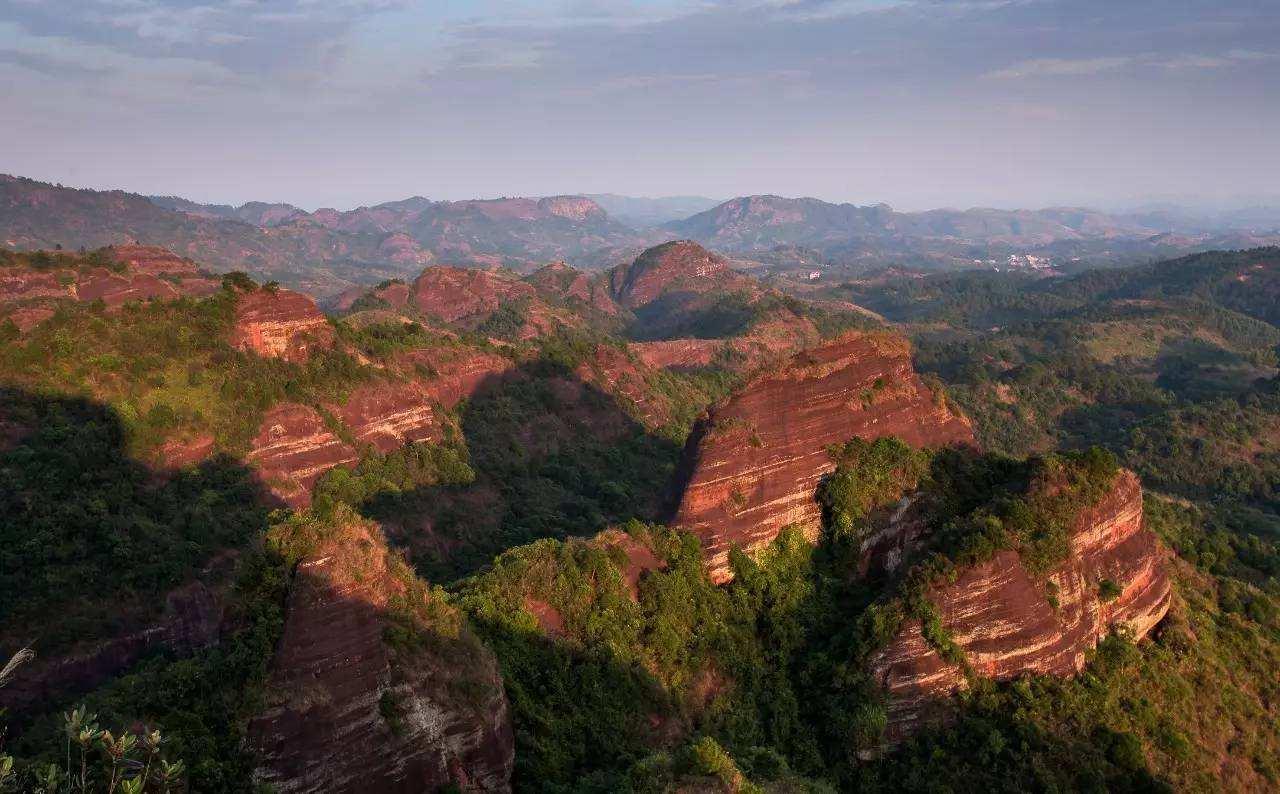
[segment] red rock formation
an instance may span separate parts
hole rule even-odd
[[[432,267],[426,269],[413,284],[410,300],[414,307],[428,315],[449,322],[493,312],[503,303],[536,296],[536,291],[513,274],[496,271],[449,267]]]
[[[75,276],[74,271],[39,271],[23,268],[0,268],[0,303],[16,303],[20,301],[42,298],[73,298],[75,294],[71,286],[74,282]]]
[[[503,687],[492,655],[469,634],[460,616],[414,585],[410,571],[391,557],[377,528],[356,520],[333,535],[299,565],[289,595],[285,629],[273,663],[268,709],[249,724],[249,744],[261,759],[255,778],[284,794],[316,792],[429,792],[452,782],[467,791],[509,791],[514,756],[512,731]],[[388,646],[385,637],[394,611],[397,628],[434,635],[418,650]]]
[[[678,370],[689,370],[709,366],[715,358],[716,354],[722,351],[726,344],[724,340],[706,339],[677,339],[672,340],[630,343],[628,346],[645,365],[655,368],[668,368]]]
[[[20,333],[25,333],[54,315],[54,310],[46,307],[22,307],[9,312],[3,319],[11,321]]]
[[[166,440],[157,451],[156,456],[162,468],[175,469],[196,464],[213,454],[215,450],[215,440],[213,436],[208,434],[201,434],[194,437],[180,436]]]
[[[698,423],[688,440],[680,470],[685,485],[672,523],[697,533],[704,545],[712,578],[719,582],[729,579],[728,550],[734,542],[749,550],[767,546],[784,526],[795,524],[815,538],[822,518],[814,494],[820,478],[835,468],[825,447],[857,437],[866,439],[894,435],[917,447],[975,442],[970,425],[924,386],[912,369],[907,341],[885,333],[851,333],[823,346],[797,354],[775,370],[756,377],[725,402],[714,406]]]
[[[623,350],[606,345],[597,345],[592,358],[579,366],[575,373],[583,382],[590,383],[630,404],[631,414],[649,429],[661,427],[672,420],[671,406],[665,398],[649,386],[643,365]]]
[[[108,253],[114,260],[125,265],[129,272],[156,276],[164,274],[193,277],[198,275],[199,269],[194,261],[180,256],[162,247],[127,244],[109,247]]]
[[[582,305],[611,317],[619,314],[620,308],[610,292],[607,280],[590,276],[563,262],[553,262],[539,269],[525,278],[543,297],[568,303]]]
[[[422,384],[426,395],[446,408],[451,408],[461,400],[473,396],[482,385],[514,368],[515,362],[510,358],[486,351],[469,348],[438,347],[409,351],[401,356],[401,361],[409,366],[418,365],[434,373],[432,377],[426,378]]]
[[[667,243],[646,250],[632,263],[615,268],[610,275],[612,294],[623,306],[634,308],[648,304],[667,292],[675,290],[698,293],[733,285],[737,283],[747,284],[751,281],[729,270],[728,260],[707,250],[696,243],[687,240]]]
[[[258,468],[261,479],[273,494],[295,508],[310,504],[312,486],[323,473],[339,465],[350,465],[358,462],[358,453],[326,428],[321,416],[310,407],[293,403],[282,403],[269,410],[252,444],[246,461]]]
[[[337,416],[353,433],[358,442],[371,444],[383,453],[392,451],[408,443],[423,441],[439,441],[443,436],[443,427],[431,403],[431,397],[418,382],[399,383],[389,382],[367,385],[356,389],[341,408],[336,411]]]
[[[108,308],[117,308],[130,301],[143,301],[153,299],[173,299],[182,295],[174,285],[155,276],[147,274],[114,274],[104,268],[97,268],[77,279],[75,289],[79,300],[87,302],[102,300]]]
[[[266,357],[274,357],[297,363],[306,361],[314,350],[334,346],[335,336],[332,326],[309,297],[288,290],[263,288],[241,295],[237,303],[231,343],[239,349]]]
[[[943,626],[963,651],[976,675],[1003,680],[1025,673],[1072,675],[1083,667],[1088,652],[1117,625],[1126,627],[1136,639],[1145,636],[1168,611],[1170,584],[1155,536],[1143,527],[1142,490],[1135,474],[1122,470],[1111,490],[1098,504],[1080,514],[1073,527],[1070,556],[1041,582],[1027,572],[1015,551],[1001,551],[989,562],[963,570],[954,582],[936,585],[928,594],[940,611]],[[871,669],[889,695],[888,743],[900,739],[937,711],[943,698],[968,684],[961,668],[942,659],[923,638],[918,620],[905,625],[892,643],[872,657]],[[1108,579],[1120,588],[1120,595],[1107,602],[1099,597],[1099,583]],[[1057,599],[1057,608],[1050,603],[1050,593]]]

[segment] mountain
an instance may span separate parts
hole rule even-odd
[[[657,227],[669,222],[680,220],[709,209],[719,204],[720,200],[697,196],[674,196],[653,198],[624,196],[616,194],[589,194],[584,196],[594,201],[602,207],[612,216],[620,221],[636,228]]]
[[[1169,233],[1184,228],[1166,216],[1109,214],[1082,208],[1052,208],[1040,210],[944,209],[907,213],[895,211],[887,205],[862,206],[829,203],[816,199],[764,195],[736,198],[683,220],[667,223],[664,228],[722,251],[748,255],[761,254],[766,261],[790,246],[813,250],[822,268],[833,264],[868,268],[904,262],[933,269],[1003,266],[1011,255],[1047,257],[1054,264],[1078,268],[1081,259],[1098,264],[1113,264],[1225,245],[1231,229],[1220,227],[1211,232],[1197,228],[1173,236]],[[809,273],[809,261],[790,267],[781,261],[774,269],[781,272]],[[1246,230],[1242,242],[1265,245],[1272,237]]]
[[[34,640],[36,654],[0,690],[16,789],[32,791],[66,762],[68,726],[88,713],[110,731],[83,747],[87,777],[108,789],[115,771],[182,759],[185,790],[358,790],[935,791],[940,780],[985,790],[1271,790],[1279,751],[1280,387],[1268,300],[1275,250],[1218,253],[1121,271],[1048,279],[1015,273],[900,274],[820,287],[800,299],[742,273],[734,261],[684,239],[651,247],[608,273],[552,263],[533,272],[429,265],[411,282],[388,280],[327,317],[308,295],[236,274],[212,277],[199,262],[149,245],[75,251],[0,252],[0,650],[6,659]],[[893,330],[858,309],[863,301],[885,311]]]
[[[148,196],[150,201],[164,208],[199,217],[242,221],[257,226],[272,226],[306,213],[299,208],[285,203],[248,202],[237,207],[229,205],[202,204],[174,196]]]
[[[597,203],[576,196],[437,202],[419,197],[343,212],[325,208],[310,214],[287,204],[248,203],[238,207],[199,204],[175,197],[150,198],[121,191],[78,190],[11,176],[0,176],[0,244],[10,250],[97,248],[115,244],[138,243],[163,246],[217,271],[243,270],[321,296],[334,295],[349,287],[417,274],[423,266],[439,260],[466,266],[504,266],[528,271],[559,258],[594,268],[611,262],[618,249],[641,248],[666,237],[658,232],[637,232],[610,217]]]

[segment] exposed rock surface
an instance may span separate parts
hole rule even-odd
[[[725,402],[715,405],[696,425],[687,443],[680,469],[682,492],[672,523],[697,533],[703,544],[713,580],[728,580],[728,550],[734,542],[749,550],[768,545],[784,526],[795,524],[815,537],[822,517],[814,495],[820,479],[835,468],[825,447],[857,437],[866,439],[894,435],[917,447],[975,443],[970,424],[923,385],[911,367],[909,346],[905,340],[885,333],[851,333],[823,346],[797,354],[778,369],[756,377]]]
[[[553,262],[539,269],[525,278],[543,297],[555,299],[576,307],[584,307],[609,316],[616,316],[621,310],[610,291],[607,279],[597,276],[590,276],[563,262]]]
[[[411,298],[413,306],[425,314],[447,322],[452,322],[471,316],[491,313],[504,303],[535,296],[536,291],[513,274],[496,271],[449,267],[432,267],[426,269],[413,284]]]
[[[401,383],[390,382],[358,387],[336,413],[338,417],[353,433],[358,442],[370,444],[385,454],[411,442],[441,440],[443,430],[441,421],[431,403],[430,397],[421,385],[415,382]]]
[[[155,276],[165,274],[185,276],[197,276],[200,270],[194,261],[180,256],[163,247],[132,244],[111,246],[108,250],[113,259],[125,265],[130,271]]]
[[[423,385],[426,395],[446,408],[451,408],[461,400],[473,396],[478,389],[498,376],[511,370],[515,365],[513,359],[494,353],[466,348],[436,347],[410,351],[402,356],[404,363],[421,365],[433,372],[434,376],[425,380]]]
[[[1155,536],[1143,526],[1142,490],[1135,474],[1122,470],[1110,491],[1099,503],[1079,515],[1072,530],[1069,558],[1039,581],[1024,568],[1016,551],[1001,551],[991,561],[963,570],[954,582],[935,586],[929,593],[951,638],[962,648],[975,675],[1004,680],[1025,673],[1074,674],[1084,666],[1087,652],[1116,625],[1126,627],[1136,639],[1145,636],[1166,613],[1170,600],[1170,584]],[[872,670],[889,695],[889,723],[885,740],[895,742],[930,717],[945,696],[968,685],[963,669],[942,659],[924,638],[918,621],[911,621],[872,661]],[[1104,579],[1119,587],[1119,596],[1103,601],[1098,590]]]
[[[493,657],[460,626],[441,630],[418,651],[389,647],[385,638],[393,610],[413,608],[434,597],[414,588],[406,567],[397,570],[377,529],[359,522],[339,532],[298,565],[288,602],[284,633],[273,663],[268,709],[249,724],[249,744],[261,759],[255,778],[284,794],[318,792],[431,792],[451,783],[469,791],[509,791],[514,757],[512,731],[504,692]],[[437,627],[414,623],[415,631],[437,632]]]
[[[262,480],[274,495],[295,508],[310,504],[312,486],[323,473],[338,465],[352,465],[358,461],[358,453],[327,428],[321,416],[313,408],[295,403],[283,403],[275,406],[265,416],[258,433],[252,441],[247,461],[258,468]]]
[[[273,357],[296,363],[305,362],[316,349],[333,347],[335,339],[334,329],[309,297],[289,290],[261,288],[241,295],[237,303],[231,343],[239,349],[266,357]]]
[[[726,349],[724,340],[687,338],[681,339],[630,343],[628,346],[645,365],[655,368],[668,368],[676,370],[694,370],[711,365],[717,354]]]

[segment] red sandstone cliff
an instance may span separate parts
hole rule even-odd
[[[687,443],[681,465],[682,495],[672,523],[697,533],[703,544],[712,578],[719,582],[729,579],[728,550],[734,542],[749,550],[767,546],[784,526],[795,524],[816,538],[822,516],[814,495],[820,479],[835,468],[825,447],[857,437],[866,439],[894,435],[917,447],[975,442],[969,423],[923,385],[912,369],[907,341],[886,333],[851,333],[825,345],[798,354],[776,369],[753,379],[728,400],[715,406],[698,422]]]
[[[512,731],[503,687],[492,655],[469,633],[461,616],[420,585],[402,562],[389,553],[377,528],[354,517],[299,564],[289,595],[284,633],[275,657],[269,688],[269,708],[249,724],[249,745],[260,757],[256,779],[283,794],[314,792],[429,792],[451,783],[470,791],[509,791],[514,757]],[[388,629],[395,625],[400,642],[388,645]]]
[[[282,403],[272,408],[264,418],[259,431],[252,441],[247,461],[258,469],[261,479],[274,495],[294,507],[304,507],[310,503],[312,486],[323,473],[338,465],[354,465],[358,460],[358,453],[328,429],[319,413],[310,407],[294,403]]]
[[[265,357],[274,357],[297,363],[306,361],[314,350],[334,347],[335,333],[328,321],[309,297],[289,290],[261,288],[241,295],[237,303],[231,341],[233,347]]]
[[[440,441],[443,437],[443,419],[438,416],[426,388],[418,382],[369,384],[355,389],[345,404],[336,411],[336,415],[346,427],[350,428],[357,442],[374,446],[379,452],[388,453],[406,444],[421,441]]]
[[[1042,580],[1035,579],[1021,564],[1017,551],[1002,551],[989,561],[962,571],[955,581],[934,586],[928,595],[939,609],[944,627],[963,652],[975,675],[1004,680],[1025,673],[1074,674],[1084,666],[1087,652],[1116,625],[1126,627],[1136,639],[1145,636],[1168,611],[1171,587],[1155,535],[1143,527],[1142,490],[1135,474],[1122,470],[1106,497],[1078,516],[1072,531],[1069,557]],[[885,738],[893,743],[929,718],[947,695],[968,685],[963,669],[946,661],[925,641],[918,621],[911,621],[899,633],[892,643],[872,657],[871,669],[888,694],[889,723]],[[1106,579],[1118,586],[1120,594],[1110,601],[1101,599],[1098,586]]]

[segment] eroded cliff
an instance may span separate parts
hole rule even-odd
[[[255,779],[281,792],[431,792],[451,784],[470,791],[509,791],[513,762],[513,738],[505,695],[493,656],[470,633],[462,616],[413,576],[401,559],[389,552],[377,527],[348,513],[298,562],[288,600],[285,629],[273,663],[267,710],[250,723],[248,741],[260,760]],[[284,539],[284,545],[309,542],[299,524],[297,537]]]
[[[919,620],[908,621],[888,645],[872,656],[870,668],[888,697],[888,726],[884,738],[891,743],[912,732],[940,710],[946,696],[969,685],[968,675],[1003,680],[1027,673],[1070,675],[1082,670],[1089,651],[1110,632],[1119,627],[1136,639],[1144,637],[1166,614],[1172,596],[1163,553],[1153,533],[1143,527],[1143,492],[1135,474],[1121,470],[1100,500],[1077,513],[1070,526],[1069,547],[1063,560],[1042,575],[1033,574],[1016,549],[1004,549],[983,563],[960,570],[953,581],[933,583],[926,596],[937,608],[942,629],[960,649],[964,662],[948,661],[926,639]],[[902,522],[902,532],[908,532],[911,522]]]
[[[816,538],[822,515],[814,493],[821,478],[836,466],[825,448],[856,437],[866,439],[894,435],[917,447],[975,443],[969,422],[920,381],[911,364],[907,341],[889,334],[856,332],[797,355],[775,370],[756,377],[725,402],[713,406],[695,427],[686,445],[680,471],[680,496],[672,524],[694,531],[702,541],[713,580],[729,579],[728,554],[731,543],[752,551],[767,545],[786,525],[797,524],[810,536]]]

